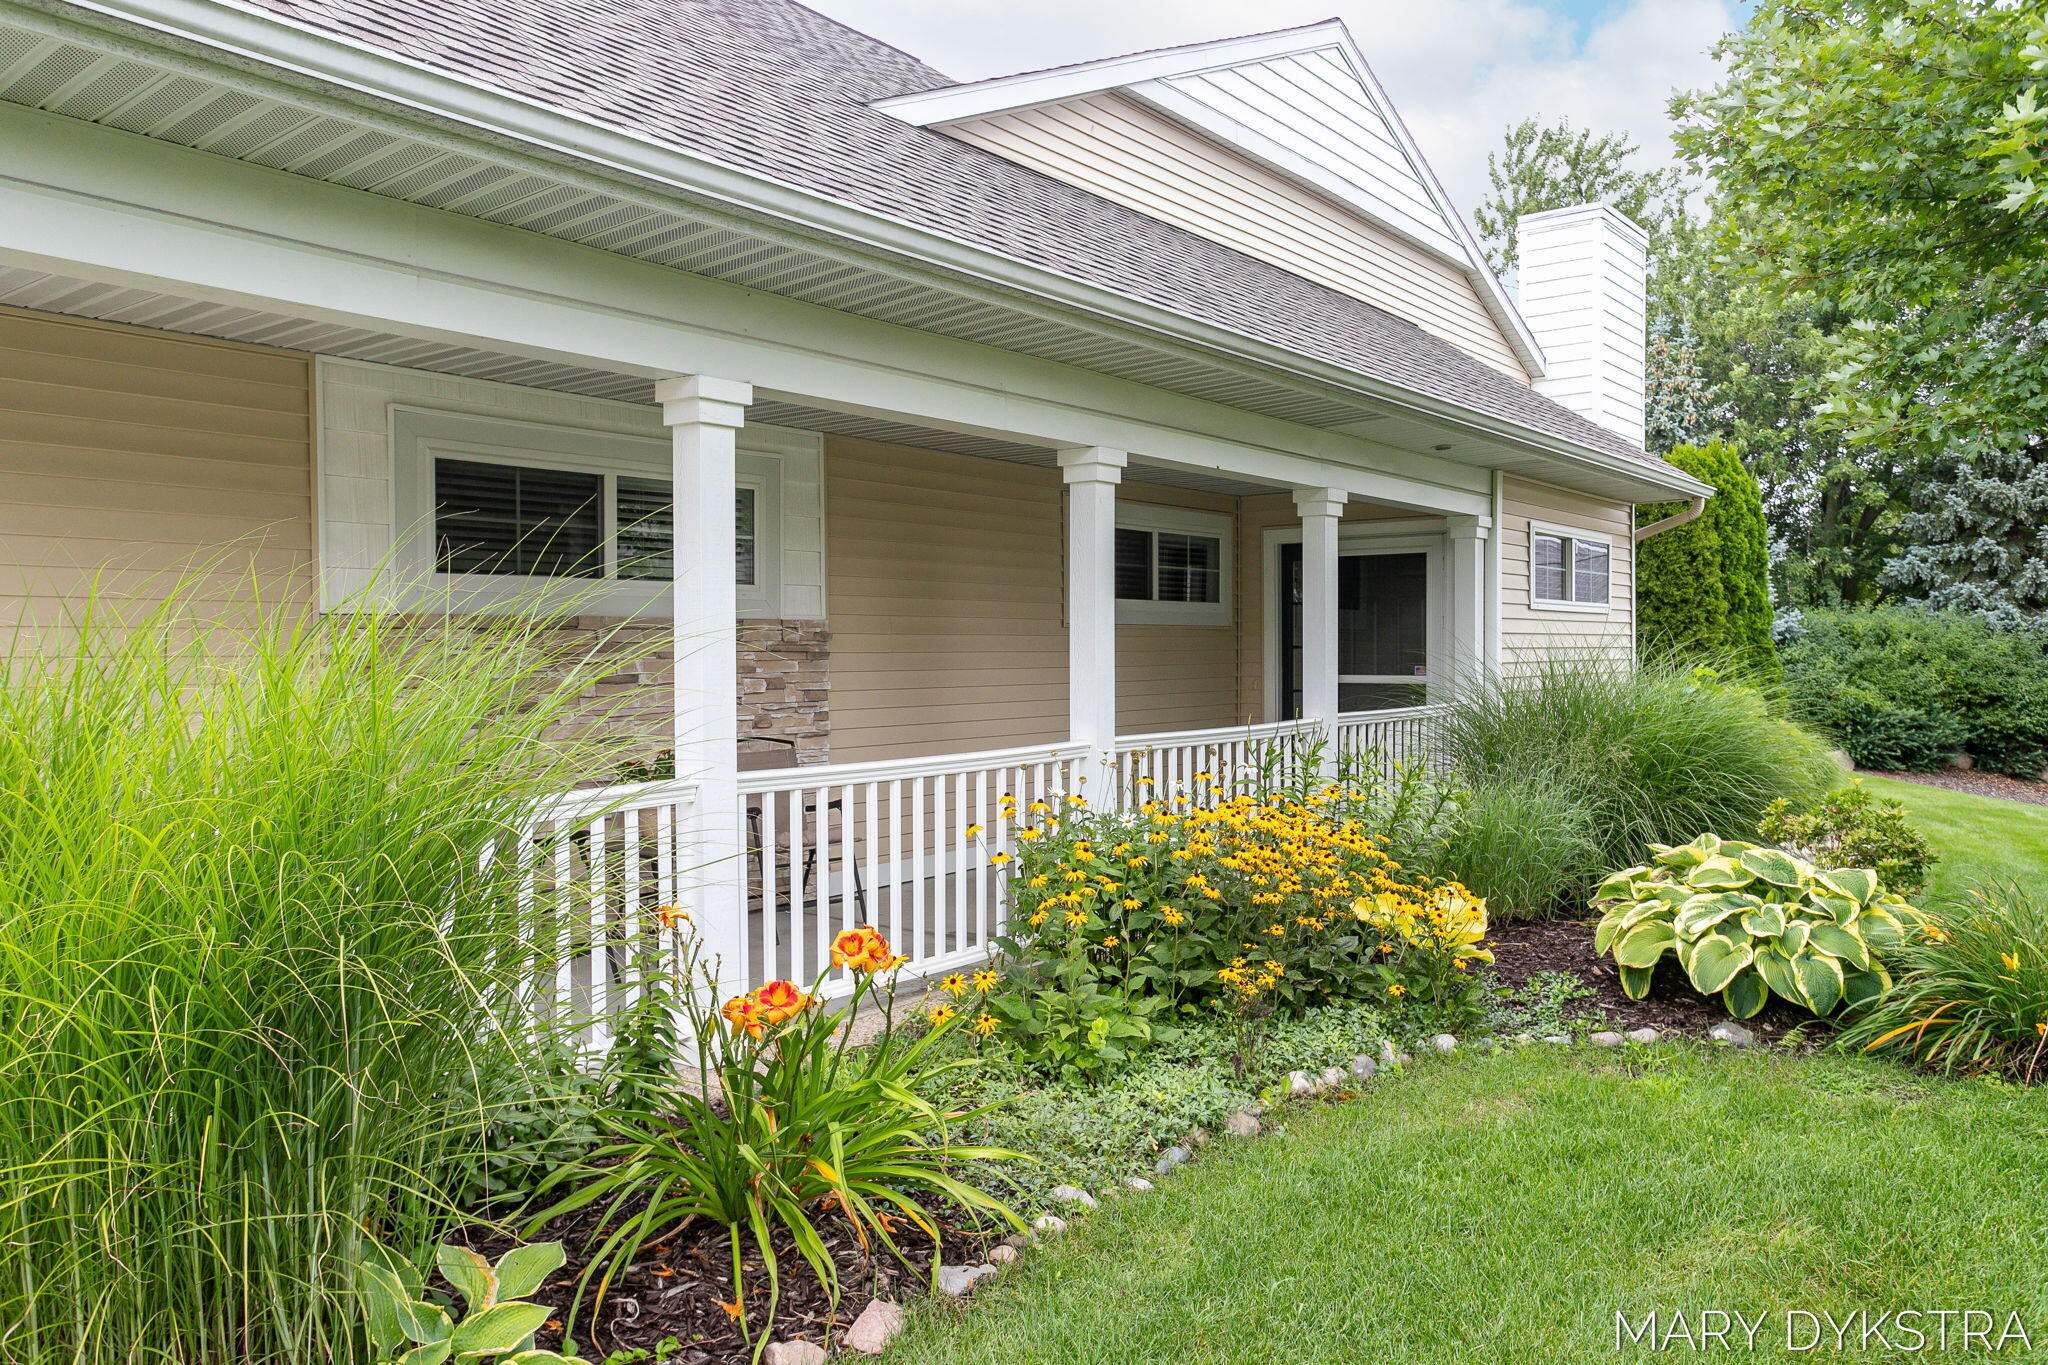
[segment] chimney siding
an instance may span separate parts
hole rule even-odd
[[[1546,373],[1534,383],[1538,392],[1640,445],[1645,432],[1646,304],[1646,234],[1635,223],[1607,205],[1591,204],[1527,215],[1519,219],[1519,309],[1545,355]]]

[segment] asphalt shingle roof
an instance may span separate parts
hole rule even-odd
[[[868,107],[875,100],[955,83],[915,57],[788,0],[245,0],[260,9],[815,192],[965,240],[1020,260],[1520,426],[1665,470],[1670,466],[1419,328],[1372,306],[934,131],[909,125]]]

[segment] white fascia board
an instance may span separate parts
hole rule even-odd
[[[1143,82],[1226,68],[1250,62],[1310,52],[1329,47],[1344,35],[1341,20],[1329,20],[1318,24],[1247,37],[1228,38],[952,86],[874,101],[870,107],[913,125],[929,127],[1095,94]]]
[[[563,175],[565,162],[664,190],[697,206],[728,206],[745,221],[740,230],[772,234],[771,224],[788,224],[800,245],[904,276],[906,263],[934,270],[930,279],[959,290],[966,281],[993,287],[993,301],[1017,307],[1019,293],[1052,304],[1065,322],[1079,315],[1177,341],[1207,356],[1250,362],[1268,377],[1279,376],[1558,462],[1564,470],[1585,469],[1650,487],[1646,501],[1693,494],[1691,476],[1661,470],[1414,391],[946,236],[405,59],[391,53],[212,0],[0,0],[0,15],[52,34],[124,51],[124,42],[69,16],[81,10],[171,39],[171,47],[148,46],[136,55],[156,62],[198,46],[231,57],[204,75],[262,89],[267,95],[361,119],[367,111],[357,101],[320,98],[335,89],[416,110],[426,121],[399,125],[403,135],[448,141],[450,124],[484,133],[484,149],[462,140],[464,150],[505,160],[511,144],[541,150],[547,172]],[[250,72],[249,63],[300,75],[311,87]],[[619,193],[619,180],[600,176],[594,183]],[[60,6],[61,16],[32,5]],[[844,245],[818,240],[821,231]]]

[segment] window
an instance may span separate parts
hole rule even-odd
[[[441,457],[434,459],[435,568],[441,573],[668,582],[673,580],[673,504],[671,483],[665,480]],[[736,493],[736,582],[743,586],[757,583],[757,489],[742,486]],[[608,548],[605,527],[617,527]]]
[[[1115,541],[1115,591],[1120,621],[1129,624],[1228,624],[1230,583],[1229,546],[1232,524],[1227,516],[1142,505],[1120,506]]]
[[[1539,605],[1606,611],[1611,599],[1611,545],[1605,540],[1532,526],[1530,541],[1530,579],[1532,600]]]

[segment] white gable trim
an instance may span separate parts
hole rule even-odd
[[[1344,205],[1417,247],[1453,264],[1471,279],[1482,303],[1531,377],[1545,373],[1543,352],[1513,300],[1487,265],[1476,235],[1450,200],[1341,19],[1275,33],[1228,39],[948,87],[877,101],[872,107],[917,126],[941,126],[1115,90],[1130,96],[1262,165]],[[1331,54],[1360,85],[1366,102],[1385,125],[1406,168],[1441,221],[1429,222],[1356,181],[1329,158],[1318,158],[1307,141],[1293,148],[1175,87],[1175,81],[1318,53]]]

